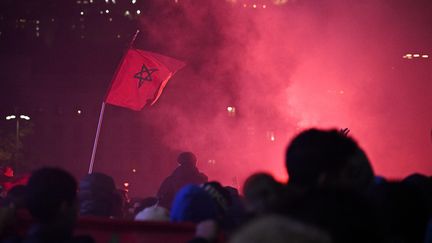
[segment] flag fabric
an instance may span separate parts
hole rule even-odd
[[[138,111],[142,109],[146,105],[152,105],[157,101],[168,81],[173,75],[186,64],[178,60],[159,54],[134,48],[130,48],[126,53],[115,74],[105,100],[106,103],[127,108]]]

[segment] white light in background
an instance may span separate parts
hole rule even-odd
[[[139,14],[142,12],[139,10],[137,10],[136,13]]]
[[[276,138],[274,132],[272,131],[267,131],[267,135],[266,133],[268,139],[272,142],[274,142]]]
[[[132,172],[135,173],[136,173],[136,169],[132,169]]]
[[[235,116],[236,112],[236,108],[232,106],[228,106],[227,108],[228,116],[232,116],[231,117]]]
[[[429,58],[429,55],[427,54],[421,54],[417,53],[415,54],[406,54],[402,57],[405,59],[421,58]]]
[[[26,115],[20,115],[20,117],[21,119],[30,120],[30,117]]]

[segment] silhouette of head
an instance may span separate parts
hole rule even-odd
[[[286,152],[286,167],[288,171],[289,179],[289,183],[308,187],[321,186],[328,186],[345,187],[363,189],[373,182],[373,172],[370,163],[365,154],[353,139],[342,134],[336,130],[327,130],[309,129],[299,134],[289,145]]]
[[[178,156],[177,161],[178,163],[183,166],[196,166],[197,159],[195,155],[191,152],[183,152]]]
[[[65,221],[70,220],[74,220],[77,214],[76,201],[77,184],[75,179],[67,172],[61,169],[55,168],[43,168],[34,172],[30,178],[27,187],[27,195],[26,200],[27,206],[32,216],[38,221],[43,223],[47,223],[57,219],[60,217]]]
[[[85,215],[100,216],[105,217],[114,216],[115,206],[115,192],[116,190],[115,183],[112,177],[102,173],[95,172],[87,175],[79,182],[79,194],[78,194],[80,205],[80,215]]]

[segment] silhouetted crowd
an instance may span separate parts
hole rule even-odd
[[[78,182],[66,171],[56,168],[42,168],[32,174],[26,185],[19,185],[10,189],[2,200],[2,207],[0,211],[0,234],[2,242],[95,242],[91,235],[74,236],[74,228],[78,218],[87,216],[142,221],[191,222],[196,225],[196,235],[188,242],[219,242],[248,243],[252,242],[323,243],[365,243],[432,243],[432,177],[420,174],[413,174],[401,180],[390,180],[375,175],[366,154],[346,131],[310,129],[299,133],[286,148],[285,164],[289,178],[288,183],[279,183],[272,175],[265,173],[252,174],[245,182],[241,193],[235,188],[211,180],[197,169],[197,157],[192,152],[184,152],[179,155],[177,161],[179,165],[162,183],[155,197],[129,199],[125,191],[117,189],[111,176],[100,173],[88,174]],[[21,218],[26,218],[29,225],[25,233],[16,230]]]

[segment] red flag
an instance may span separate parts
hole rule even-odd
[[[153,105],[157,101],[168,81],[175,73],[185,65],[184,63],[175,59],[155,53],[132,48],[130,48],[124,57],[114,77],[105,100],[106,103],[123,107],[138,111],[142,109],[147,104]]]

